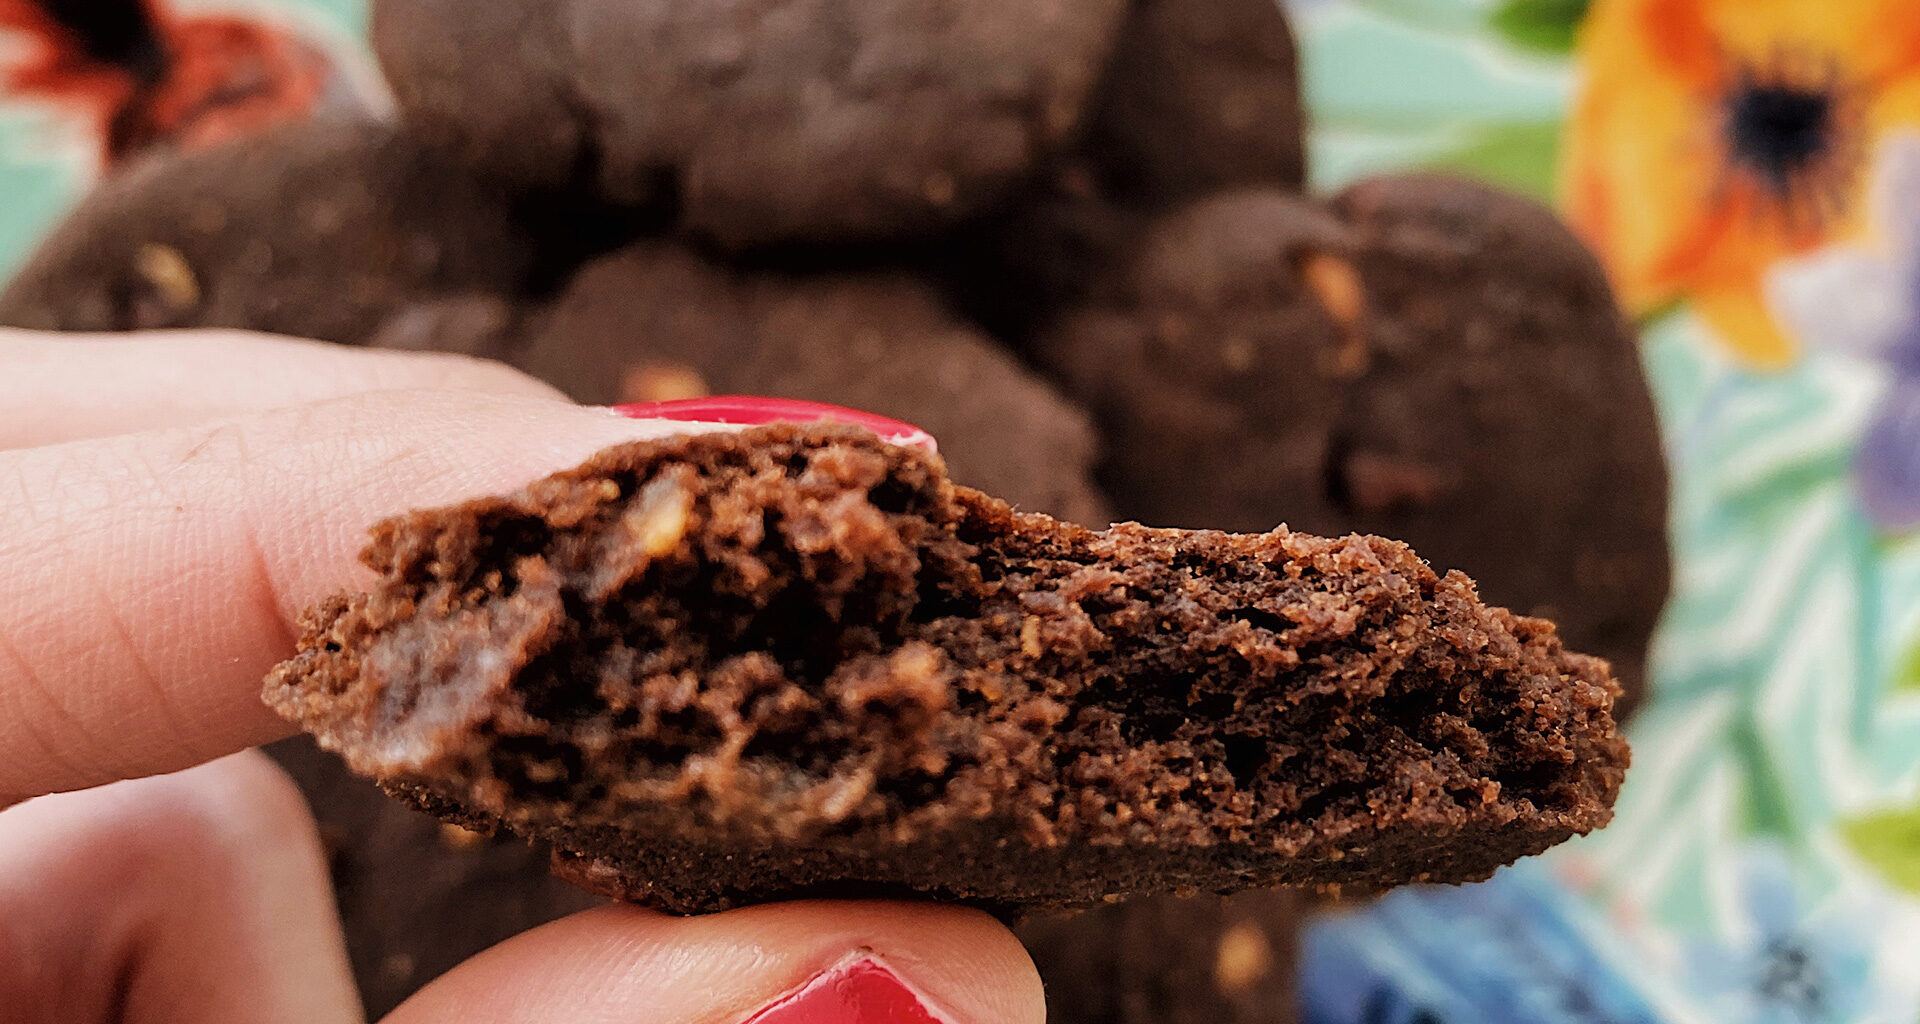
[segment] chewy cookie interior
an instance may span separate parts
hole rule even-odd
[[[947,480],[937,457],[886,445],[852,428],[782,426],[627,445],[510,496],[414,514],[379,526],[366,559],[383,577],[372,593],[339,597],[313,617],[301,654],[269,680],[268,698],[389,788],[459,820],[499,823],[552,843],[605,888],[678,908],[703,907],[662,866],[747,850],[754,878],[713,883],[723,904],[776,894],[855,892],[865,885],[999,904],[1092,902],[1108,893],[1309,882],[1377,887],[1413,879],[1466,879],[1604,822],[1626,758],[1608,712],[1615,689],[1601,662],[1562,650],[1549,624],[1483,606],[1463,575],[1437,576],[1402,544],[1377,538],[1157,530],[1129,524],[1098,532],[1025,513]],[[997,888],[964,870],[990,851],[1011,869]]]

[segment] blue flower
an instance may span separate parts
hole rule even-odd
[[[1832,911],[1814,912],[1804,905],[1795,886],[1791,864],[1779,847],[1759,844],[1742,854],[1732,945],[1695,945],[1689,958],[1692,990],[1715,1011],[1716,1019],[1733,1024],[1840,1024],[1855,1020],[1873,999],[1870,936],[1862,921]]]
[[[1305,1024],[1652,1024],[1659,1019],[1635,980],[1654,973],[1613,946],[1590,910],[1534,865],[1505,869],[1489,882],[1465,887],[1414,887],[1393,892],[1369,906],[1316,921],[1305,934],[1300,983]]]
[[[1855,454],[1854,474],[1864,509],[1874,523],[1887,531],[1902,532],[1920,528],[1920,136],[1904,133],[1889,136],[1878,153],[1870,195],[1877,245],[1833,247],[1806,257],[1782,262],[1769,277],[1769,293],[1776,312],[1809,347],[1840,352],[1878,364],[1892,379]]]

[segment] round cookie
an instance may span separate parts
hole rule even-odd
[[[1046,984],[1048,1024],[1291,1024],[1298,1019],[1294,983],[1299,933],[1307,914],[1306,902],[1293,892],[1256,890],[1232,896],[1148,897],[1093,909],[1073,916],[1033,918],[1017,928]]]
[[[901,273],[812,275],[730,271],[670,242],[644,242],[586,265],[553,305],[515,363],[585,402],[643,401],[731,393],[811,399],[860,408],[915,423],[936,436],[957,480],[1002,495],[1020,507],[1084,522],[1107,523],[1106,503],[1090,482],[1096,446],[1088,417],[978,331],[951,315],[928,285]]]
[[[1438,176],[1398,176],[1362,182],[1323,206],[1275,191],[1242,191],[1201,201],[1154,224],[1129,263],[1095,284],[1087,302],[1037,341],[1036,355],[1069,393],[1092,408],[1109,450],[1101,473],[1120,515],[1159,525],[1251,530],[1282,523],[1320,533],[1371,532],[1405,539],[1437,566],[1472,574],[1488,601],[1557,620],[1570,646],[1610,658],[1632,699],[1643,684],[1646,647],[1667,593],[1666,471],[1652,403],[1633,336],[1593,258],[1545,208],[1484,186]]]
[[[368,340],[369,346],[397,350],[446,352],[510,362],[522,343],[532,309],[527,305],[499,295],[472,293],[437,297],[406,305],[385,319]]]
[[[932,267],[956,308],[1019,350],[1027,347],[1031,337],[1060,313],[1083,300],[1088,283],[1107,275],[1137,244],[1141,231],[1155,219],[1155,210],[1119,202],[1088,160],[1077,155],[1058,160],[1013,208],[958,232],[940,249]]]
[[[505,198],[383,124],[313,120],[208,149],[154,158],[104,182],[52,233],[0,295],[0,324],[49,330],[118,331],[160,328],[243,328],[359,344],[394,312],[422,298],[467,293],[512,293],[523,286],[536,265],[536,246],[519,227]]]
[[[1281,3],[1271,0],[1136,0],[1101,88],[1083,147],[1118,191],[1136,201],[1158,205],[1244,184],[1269,184],[1298,190],[1305,177],[1304,123],[1297,69],[1297,47]]]
[[[1085,299],[1087,285],[1110,273],[1138,247],[1141,233],[1154,218],[1192,199],[1235,187],[1261,185],[1292,192],[1302,188],[1305,171],[1304,116],[1300,101],[1295,43],[1283,8],[1272,0],[1136,0],[1082,137],[1071,151],[1053,160],[1036,184],[1008,208],[958,234],[939,263],[956,305],[1000,336],[1021,345],[1056,315]]]
[[[373,42],[407,118],[473,162],[523,188],[584,188],[618,205],[671,204],[689,231],[731,248],[782,242],[869,240],[930,234],[1002,198],[1077,126],[1118,32],[1124,0],[877,0],[853,5],[829,0],[668,0],[643,5],[572,0],[384,0],[373,7]]]

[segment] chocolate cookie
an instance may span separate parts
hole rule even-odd
[[[1303,187],[1305,142],[1294,39],[1282,5],[1272,0],[1135,0],[1085,129],[1070,151],[1051,161],[1032,186],[1006,206],[948,239],[937,263],[959,307],[1000,336],[1021,344],[1059,313],[1086,298],[1086,287],[1129,258],[1152,220],[1192,199],[1237,186],[1262,185],[1291,192]]]
[[[1294,982],[1299,932],[1307,912],[1302,898],[1286,891],[1250,891],[1231,897],[1148,897],[1068,916],[1035,918],[1018,928],[1045,982],[1048,1024],[1291,1024],[1298,1019]]]
[[[1205,200],[1157,222],[1130,261],[1093,286],[1093,298],[1036,343],[1036,356],[1071,395],[1093,410],[1109,450],[1101,475],[1121,515],[1157,525],[1255,530],[1281,523],[1321,533],[1368,532],[1404,538],[1438,567],[1471,573],[1489,600],[1557,620],[1569,644],[1611,659],[1631,695],[1641,691],[1647,643],[1667,593],[1666,470],[1653,407],[1631,327],[1619,313],[1598,264],[1545,208],[1484,186],[1429,175],[1365,181],[1323,205],[1273,191],[1245,191]]]
[[[1088,160],[1075,156],[1056,161],[1016,204],[947,238],[935,251],[931,273],[945,288],[954,307],[1017,350],[1023,350],[1059,316],[1085,300],[1089,284],[1108,275],[1129,256],[1160,212],[1150,206],[1135,206],[1119,199]]]
[[[447,352],[505,361],[510,360],[523,346],[530,320],[537,320],[536,305],[499,295],[471,293],[430,298],[401,307],[385,319],[366,342],[373,347],[401,350]]]
[[[505,198],[383,125],[314,120],[201,151],[156,157],[104,182],[56,229],[0,296],[0,324],[52,330],[117,331],[157,328],[246,328],[342,342],[362,343],[389,315],[422,298],[470,292],[507,293],[522,288],[535,269],[536,247],[515,221]]]
[[[1269,184],[1297,191],[1305,178],[1304,126],[1297,67],[1297,48],[1282,5],[1274,0],[1135,0],[1091,116],[1083,149],[1118,192],[1132,201],[1157,206],[1239,185]]]
[[[1105,503],[1091,482],[1094,449],[1088,417],[1015,362],[940,310],[923,288],[896,274],[832,278],[730,273],[681,248],[659,242],[585,267],[550,313],[487,296],[463,296],[417,303],[388,318],[371,343],[385,347],[455,351],[519,363],[590,402],[692,398],[718,390],[807,397],[878,408],[932,427],[970,479],[1017,499],[1023,507],[1105,522]],[[276,753],[302,786],[328,834],[338,837],[335,877],[354,965],[369,1017],[376,1019],[442,971],[511,935],[578,909],[593,898],[551,877],[547,858],[514,839],[484,839],[406,808],[322,753]],[[779,315],[753,313],[773,305],[787,311]],[[764,357],[741,357],[742,347],[761,351]]]
[[[1000,198],[1076,127],[1118,32],[1125,0],[878,0],[857,4],[818,0],[675,0],[646,4],[593,3],[582,0],[382,0],[373,9],[373,43],[408,119],[470,160],[520,187],[585,189],[619,205],[675,205],[687,230],[731,248],[773,243],[905,237],[930,234]]]
[[[1092,519],[1105,516],[1105,503],[1091,482],[1094,449],[1088,417],[1011,359],[940,310],[923,288],[895,275],[812,279],[732,274],[680,248],[662,243],[644,246],[586,267],[551,313],[541,313],[485,295],[415,303],[389,319],[372,341],[383,347],[452,351],[517,362],[590,402],[687,398],[721,390],[816,398],[874,408],[930,425],[970,479],[1017,498],[1023,507]],[[339,839],[334,874],[356,973],[370,1019],[376,1019],[442,971],[506,937],[571,912],[594,898],[552,878],[545,858],[514,839],[484,839],[406,808],[322,753],[275,753],[301,784],[325,830]]]
[[[1108,522],[1106,503],[1090,480],[1097,448],[1088,417],[989,339],[948,312],[930,287],[901,272],[810,275],[732,271],[670,242],[645,242],[584,266],[547,313],[528,346],[511,357],[516,364],[586,402],[647,401],[730,393],[810,399],[865,409],[918,424],[937,437],[957,479],[1000,495],[1022,508],[1089,522]]]
[[[527,930],[604,901],[550,874],[548,856],[511,836],[486,836],[431,817],[386,796],[375,784],[354,774],[302,736],[266,749],[298,783],[320,824],[354,973],[366,1015],[377,1021],[434,978],[485,949]],[[1304,901],[1288,892],[1253,891],[1230,897],[1143,897],[1083,912],[1036,917],[1017,928],[1045,983],[1050,1024],[1293,1024],[1297,932],[1305,920]]]
[[[1609,713],[1616,687],[1600,661],[1562,650],[1551,624],[1481,605],[1465,576],[1438,577],[1404,545],[1376,538],[1169,532],[1128,525],[1094,534],[948,483],[938,458],[849,427],[772,427],[622,445],[512,495],[415,513],[379,525],[364,560],[381,578],[370,593],[339,595],[308,615],[299,654],[269,676],[265,699],[393,793],[457,822],[510,829],[553,844],[558,866],[594,890],[684,913],[790,897],[913,894],[1010,910],[1084,905],[1131,894],[1305,884],[1379,888],[1414,881],[1464,881],[1606,823],[1628,756]]]

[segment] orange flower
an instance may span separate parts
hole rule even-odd
[[[1595,0],[1579,38],[1578,55],[1585,78],[1570,121],[1562,165],[1564,203],[1569,219],[1607,265],[1624,304],[1641,314],[1684,299],[1748,362],[1777,367],[1791,359],[1795,347],[1763,303],[1763,279],[1771,263],[1831,241],[1866,234],[1865,172],[1872,141],[1892,127],[1920,125],[1920,6],[1909,0]]]
[[[306,116],[321,104],[336,76],[331,60],[320,49],[287,31],[243,16],[174,13],[172,0],[0,0],[0,37],[19,35],[27,54],[0,70],[0,93],[57,101],[83,116],[100,143],[103,165],[123,164],[150,149],[199,147],[259,132],[278,123]]]

